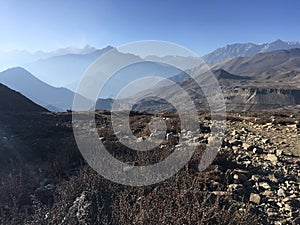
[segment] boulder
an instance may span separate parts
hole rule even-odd
[[[259,194],[251,193],[250,196],[249,201],[256,204],[260,204],[261,198]]]
[[[272,162],[273,163],[277,163],[278,159],[276,155],[274,154],[267,154],[266,159],[267,160]]]

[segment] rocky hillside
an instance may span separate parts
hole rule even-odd
[[[0,102],[0,111],[1,113],[8,112],[45,112],[48,111],[44,108],[36,104],[21,94],[9,88],[2,84],[0,84],[0,97],[1,95]]]
[[[255,87],[244,87],[242,88],[236,88],[234,92],[232,89],[224,89],[224,93],[227,103],[227,110],[232,111],[230,110],[239,111],[258,111],[275,110],[273,109],[281,110],[285,109],[286,110],[291,110],[291,111],[300,109],[300,89],[280,88]]]
[[[300,109],[300,89],[295,87],[290,87],[287,85],[279,85],[277,86],[272,83],[264,83],[256,80],[250,77],[240,76],[231,74],[224,70],[216,70],[215,73],[221,87],[225,99],[227,111],[255,111],[278,110],[296,111]],[[130,101],[143,98],[142,100],[137,102],[133,109],[150,112],[167,111],[174,111],[174,108],[164,100],[151,97],[157,93],[159,93],[163,96],[170,97],[175,96],[180,101],[185,101],[180,99],[184,96],[179,96],[174,86],[166,86],[168,87],[154,89],[143,92],[133,97]],[[191,79],[179,83],[180,85],[189,95],[194,102],[198,110],[210,110],[205,96],[201,89],[195,81]]]
[[[135,165],[152,164],[167,157],[178,142],[179,135],[185,142],[178,146],[192,145],[198,147],[191,161],[173,177],[156,185],[135,188],[112,183],[94,172],[81,158],[72,135],[71,115],[67,113],[58,114],[50,113],[40,117],[27,115],[25,120],[20,120],[14,115],[10,115],[11,120],[14,116],[17,122],[10,126],[11,136],[6,140],[3,151],[7,150],[7,146],[16,142],[15,140],[23,141],[29,149],[36,153],[26,164],[18,163],[14,157],[9,160],[11,168],[0,176],[0,224],[77,224],[154,224],[221,224],[225,225],[242,224],[254,225],[259,224],[288,224],[297,225],[300,221],[299,213],[300,195],[299,178],[300,174],[299,114],[292,115],[283,113],[229,114],[225,138],[217,156],[212,165],[204,172],[198,172],[198,165],[210,134],[210,114],[199,114],[199,133],[192,137],[189,132],[180,129],[177,114],[161,113],[155,115],[139,113],[131,114],[130,125],[135,135],[141,139],[149,136],[147,124],[154,115],[162,118],[167,122],[167,133],[162,144],[152,151],[143,153],[131,151],[122,145],[113,133],[108,112],[97,112],[95,117],[99,136],[107,148],[116,158]],[[31,128],[27,133],[23,132],[30,123]],[[19,148],[20,154],[25,154],[23,148]],[[4,164],[0,163],[2,172]]]
[[[266,82],[273,83],[273,85],[282,85],[280,86],[288,85],[292,85],[300,88],[300,66],[300,47],[299,49],[281,50],[268,53],[263,53],[255,55],[251,57],[240,57],[227,60],[214,66],[214,69],[223,69],[231,73],[236,74],[243,76],[249,76],[261,82],[262,84]]]
[[[1,84],[0,85],[0,147],[0,176],[8,170],[14,167],[14,163],[20,165],[28,160],[32,160],[32,155],[38,154],[38,149],[35,153],[32,151],[33,145],[39,137],[37,132],[41,131],[36,129],[32,130],[33,126],[39,124],[41,127],[43,122],[44,121],[40,120],[41,115],[48,112],[45,108],[41,107],[19,93]],[[33,139],[30,133],[34,131],[36,135]],[[28,145],[28,136],[29,138],[30,148]]]

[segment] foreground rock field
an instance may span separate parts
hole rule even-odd
[[[173,177],[158,184],[142,187],[133,187],[116,184],[100,176],[89,167],[79,153],[73,136],[70,113],[49,113],[21,115],[8,114],[1,119],[2,128],[0,140],[3,154],[1,156],[2,168],[0,192],[0,224],[204,224],[289,224],[293,225],[300,224],[300,145],[299,114],[277,113],[229,113],[226,121],[227,129],[223,143],[212,165],[202,173],[198,169],[198,165],[210,135],[210,114],[203,113],[199,114],[199,133],[193,136],[188,130],[180,130],[177,114],[165,113],[153,114],[135,113],[130,117],[131,130],[140,139],[163,134],[150,134],[147,123],[155,116],[163,118],[167,125],[165,140],[159,147],[148,153],[143,154],[129,150],[120,144],[113,132],[110,121],[110,113],[101,111],[96,113],[96,121],[99,138],[115,157],[132,165],[152,164],[167,157],[175,147],[198,146],[197,150],[189,163]],[[185,142],[178,144],[179,135]],[[15,116],[17,123],[10,122]]]

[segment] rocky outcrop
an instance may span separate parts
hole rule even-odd
[[[222,90],[226,104],[227,111],[253,111],[276,110],[297,110],[297,108],[300,104],[300,89],[282,88],[253,87],[241,87],[238,86],[234,87],[222,87]],[[152,112],[171,111],[173,112],[177,110],[169,103],[165,100],[151,97],[147,97],[147,94],[144,99],[140,101],[135,104],[133,109],[141,111]],[[206,98],[200,88],[195,87],[195,84],[186,86],[184,85],[185,89],[199,110],[209,110],[209,106],[207,102]],[[177,94],[170,88],[166,88],[166,90],[162,90],[165,96],[174,96]],[[178,101],[180,101],[181,97],[177,95]]]
[[[69,209],[68,213],[67,214],[64,218],[60,225],[66,225],[70,224],[85,225],[93,224],[93,221],[96,216],[95,207],[95,205],[92,194],[89,192],[85,191],[78,197],[77,197],[73,204]]]
[[[273,109],[282,108],[286,106],[294,106],[300,104],[300,89],[268,88],[264,88],[250,87],[248,88],[237,88],[224,90],[224,94],[228,105],[228,110],[239,111],[252,110],[252,111]]]

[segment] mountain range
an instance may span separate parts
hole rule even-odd
[[[38,51],[34,53],[30,53],[26,51],[20,51],[0,52],[0,70],[4,70],[13,67],[23,67],[39,79],[55,87],[66,87],[74,91],[76,89],[76,85],[88,67],[92,63],[100,56],[107,51],[114,49],[114,47],[110,46],[100,49],[87,45],[83,48],[68,47],[49,52]],[[271,43],[259,44],[250,43],[240,44],[232,44],[218,49],[202,57],[210,66],[233,57],[248,57],[260,53],[264,53],[279,50],[285,50],[295,48],[300,48],[300,42],[286,42],[281,40],[277,40]],[[189,62],[190,57],[170,56],[165,56],[164,58],[172,61]],[[150,60],[154,60],[160,57],[155,56],[148,56],[143,59]]]
[[[259,53],[263,53],[270,52],[278,50],[286,50],[296,48],[300,48],[300,42],[298,41],[292,41],[286,42],[279,39],[275,41],[270,43],[259,44],[249,43],[242,44],[238,43],[229,45],[224,46],[226,47],[219,48],[210,53],[203,56],[203,59],[208,63],[217,63],[233,57],[247,57],[252,56]]]
[[[249,76],[258,80],[264,80],[264,83],[268,82],[272,84],[272,86],[281,85],[279,86],[288,85],[292,85],[296,87],[300,88],[300,48],[295,49],[281,50],[264,53],[260,53],[250,57],[237,57],[226,60],[213,66],[213,69],[223,69],[231,73],[236,74],[243,76]]]
[[[221,62],[211,64],[212,70],[219,82],[225,94],[228,104],[232,103],[232,109],[257,109],[276,106],[297,105],[299,100],[300,76],[300,48],[288,49],[292,46],[298,46],[299,42],[284,42],[279,40],[272,43],[263,45],[243,44],[231,45],[222,49],[225,60]],[[131,62],[142,60],[139,56],[123,53],[112,47],[108,47],[100,50],[88,47],[84,50],[73,50],[73,54],[57,55],[28,64],[29,70],[19,67],[11,68],[0,73],[0,82],[10,88],[19,92],[34,102],[51,111],[64,111],[72,107],[74,92],[64,87],[60,88],[55,87],[67,80],[75,82],[89,65],[101,55],[111,50],[117,56],[118,60]],[[111,109],[112,99],[119,90],[140,76],[162,75],[180,85],[186,90],[194,92],[190,95],[195,99],[202,99],[201,94],[185,72],[171,68],[163,64],[147,62],[123,69],[115,74],[114,78],[110,80],[103,90],[101,98],[97,103],[97,109]],[[153,92],[168,92],[175,95],[171,85],[161,82],[157,83],[137,84],[126,98],[134,99],[138,96],[146,96]],[[151,99],[151,104],[144,100],[142,105],[135,105],[135,109],[163,109],[165,107],[158,107],[157,100]],[[165,59],[186,62],[192,60],[187,57],[166,56]],[[239,56],[231,58],[232,53],[243,55],[251,55],[246,57]],[[158,56],[148,56],[147,60],[156,60]],[[56,53],[69,52],[69,48]],[[244,102],[245,106],[238,106],[239,102]],[[49,81],[44,83],[43,75]],[[278,48],[285,48],[281,50],[270,51]],[[228,50],[236,47],[236,51]],[[260,104],[265,107],[255,107]],[[266,107],[267,102],[272,103]],[[254,54],[257,50],[261,53]],[[51,86],[51,81],[56,84]],[[28,71],[36,71],[34,74]],[[83,98],[84,102],[88,100]],[[122,100],[118,104],[122,104]]]
[[[59,87],[63,86],[75,91],[78,84],[81,78],[93,62],[102,55],[109,52],[117,58],[125,62],[135,62],[143,60],[142,58],[136,55],[120,52],[115,48],[108,46],[108,47],[85,54],[69,54],[51,57],[47,59],[39,60],[25,65],[24,68],[29,71],[43,81],[53,86]],[[123,86],[131,81],[130,77],[134,76],[136,79],[140,76],[150,76],[159,75],[165,77],[173,76],[180,72],[178,70],[169,66],[153,62],[146,62],[141,65],[141,63],[137,64],[133,67],[123,69],[115,74],[110,79],[113,84],[109,85],[109,89],[113,91],[106,90],[105,97],[110,97],[114,96],[116,86]],[[176,57],[183,62],[183,58],[186,61],[192,60],[190,58]],[[173,57],[168,57],[173,61],[174,61]],[[110,63],[113,65],[113,61]]]
[[[212,71],[220,84],[227,106],[227,110],[232,111],[264,110],[275,109],[281,110],[285,109],[294,110],[300,109],[300,49],[291,49],[289,50],[281,50],[264,53],[260,53],[250,57],[239,57],[228,59],[223,62],[213,66]],[[137,102],[138,98],[143,100],[135,104],[135,109],[138,110],[151,112],[164,111],[174,111],[174,108],[164,100],[151,97],[159,95],[169,97],[176,96],[177,101],[183,101],[184,97],[180,95],[174,85],[159,87],[145,91],[133,96],[125,101]],[[188,94],[195,103],[199,110],[208,110],[209,106],[201,89],[193,79],[187,79],[184,76],[182,81],[177,80],[177,82]],[[204,76],[207,74],[199,74],[196,79],[200,76]]]
[[[78,81],[90,65],[99,57],[106,52],[113,49],[113,47],[109,46],[102,49],[98,49],[88,53],[84,54],[81,53],[79,54],[72,53],[68,54],[59,55],[44,59],[42,59],[29,63],[25,64],[23,67],[39,78],[41,80],[53,86],[60,87],[65,86],[74,82]]]
[[[8,68],[12,67],[23,66],[30,63],[40,60],[46,59],[57,56],[71,54],[78,54],[78,55],[91,53],[97,50],[96,48],[89,45],[87,45],[82,48],[72,47],[61,48],[56,50],[47,52],[45,51],[37,51],[33,53],[23,50],[1,51],[0,49],[0,71],[2,71]]]
[[[51,111],[65,111],[72,108],[73,101],[75,93],[68,89],[63,87],[59,88],[50,85],[42,81],[22,67],[16,67],[0,72],[0,83],[4,84],[16,91],[21,93],[34,102],[46,108]],[[164,65],[146,62],[141,64],[135,64],[126,68],[115,74],[113,78],[109,80],[102,90],[99,96],[109,96],[113,95],[116,96],[119,91],[125,86],[134,80],[139,78],[140,74],[145,75],[153,75],[156,73],[163,71],[165,76],[168,77],[179,73],[179,70]],[[151,88],[155,83],[151,84],[142,82],[138,82],[129,89],[126,96],[132,95],[147,88]],[[133,56],[120,54],[120,60],[132,60]],[[82,101],[89,103],[90,101],[83,97],[81,97]]]

